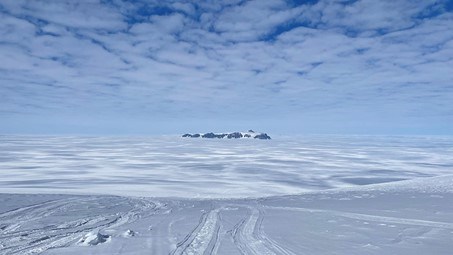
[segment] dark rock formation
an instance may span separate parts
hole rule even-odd
[[[260,139],[269,140],[272,138],[265,133],[263,133],[258,135],[257,135],[253,138],[256,139]]]
[[[236,138],[241,138],[243,137],[242,133],[238,132],[233,132],[235,133],[231,133],[227,135],[228,140],[229,139],[233,138],[238,139]]]
[[[248,130],[250,131],[244,134],[240,132],[226,133],[216,134],[212,132],[206,133],[201,135],[197,133],[198,134],[191,134],[187,133],[183,135],[181,136],[183,137],[196,138],[202,137],[203,138],[219,138],[217,139],[226,138],[230,139],[249,138],[259,139],[268,140],[272,138],[265,133],[256,133],[252,130]]]
[[[217,136],[217,135],[211,132],[212,133],[207,133],[202,135],[202,138],[216,138]]]
[[[202,135],[202,138],[223,138],[229,134],[215,134],[211,132],[209,133],[205,133],[207,134]]]

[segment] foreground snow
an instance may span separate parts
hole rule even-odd
[[[450,254],[453,247],[453,175],[325,191],[318,191],[305,194],[254,199],[204,200],[182,199],[160,199],[107,196],[0,194],[0,254],[31,254],[35,253],[54,254],[260,254]]]

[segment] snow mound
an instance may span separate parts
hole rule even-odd
[[[92,246],[107,242],[108,242],[111,240],[111,236],[99,233],[100,232],[96,233],[91,232],[87,234],[79,240],[79,244],[83,246]]]
[[[136,234],[135,232],[129,229],[125,231],[122,235],[123,237],[128,238],[135,236]]]

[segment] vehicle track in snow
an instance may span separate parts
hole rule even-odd
[[[43,252],[49,249],[67,246],[76,242],[86,234],[90,232],[116,228],[124,224],[132,222],[137,220],[141,217],[156,209],[155,204],[145,199],[137,199],[113,197],[78,197],[49,201],[42,203],[19,208],[0,214],[0,219],[2,223],[2,227],[0,230],[0,255],[13,254],[34,254]],[[78,219],[71,218],[71,221],[64,221],[65,215],[80,215]],[[119,211],[113,211],[109,208],[118,206]],[[63,217],[63,222],[54,221],[60,217]],[[90,213],[90,209],[96,210]],[[35,226],[43,226],[38,228]]]
[[[232,230],[228,231],[232,236],[234,243],[242,254],[271,255],[275,254],[290,255],[294,255],[294,253],[284,248],[272,239],[265,235],[262,226],[264,215],[262,211],[254,207],[239,205],[227,205],[229,209],[231,206],[236,208],[243,207],[248,211],[248,215],[238,222]],[[177,248],[170,254],[193,254],[200,255],[215,254],[220,245],[220,233],[223,226],[220,214],[221,210],[227,210],[226,207],[219,207],[201,215],[198,225],[177,244]]]
[[[9,217],[14,214],[22,213],[24,211],[35,208],[44,206],[48,204],[51,204],[62,201],[64,199],[58,199],[56,200],[51,200],[35,204],[29,205],[22,207],[14,209],[1,213],[0,214],[0,219],[4,219],[5,217]]]
[[[378,222],[390,223],[395,224],[410,225],[427,227],[447,229],[453,229],[453,223],[445,222],[441,222],[425,220],[404,218],[384,216],[373,215],[367,214],[346,212],[331,210],[314,209],[294,207],[282,207],[268,206],[264,206],[265,208],[272,209],[284,210],[295,211],[307,212],[322,213],[327,213],[353,219],[369,221]]]
[[[248,218],[244,219],[237,224],[235,228],[232,232],[234,242],[242,254],[270,255],[278,254],[289,255],[293,255],[294,253],[282,247],[276,242],[267,236],[265,234],[262,229],[262,225],[264,217],[262,211],[257,208],[251,207],[246,207],[250,211]]]
[[[56,210],[60,210],[65,207],[68,203],[77,202],[77,198],[69,198],[71,199],[57,200],[49,201],[29,206],[19,208],[0,214],[0,221],[2,224],[2,235],[5,235],[9,233],[13,233],[17,230],[21,228],[21,226],[28,222],[40,219],[45,217]]]
[[[177,246],[177,248],[170,254],[204,255],[213,254],[213,252],[218,245],[219,239],[218,241],[219,229],[220,229],[219,212],[222,209],[214,209],[207,213],[203,213],[200,219],[200,221],[196,228],[187,235]]]

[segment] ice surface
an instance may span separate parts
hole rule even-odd
[[[186,139],[178,137],[49,137],[0,136],[0,192],[17,193],[51,193],[131,195],[136,196],[204,198],[223,198],[256,197],[275,195],[295,194],[307,191],[369,184],[450,174],[453,167],[453,139],[438,137],[422,137],[322,136],[277,138],[269,141],[249,140]]]
[[[357,137],[307,137],[303,140],[285,139],[266,141],[247,140],[235,141],[179,140],[172,137],[162,138],[141,138],[13,137],[1,137],[0,174],[0,255],[15,254],[284,254],[451,254],[453,247],[453,143],[451,138]],[[105,195],[75,195],[83,193],[141,195],[145,197]],[[57,195],[51,193],[75,193]]]

